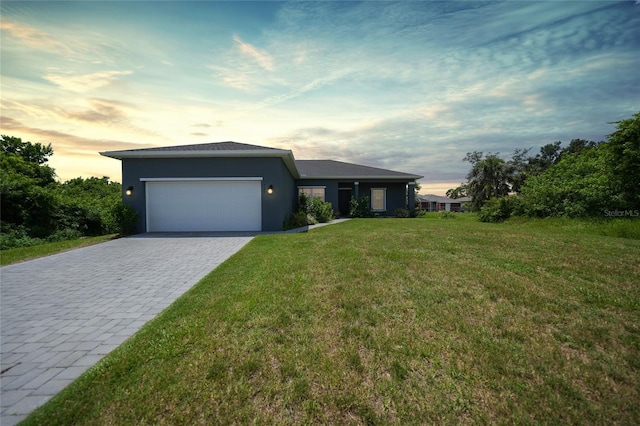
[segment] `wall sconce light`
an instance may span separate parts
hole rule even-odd
[[[134,187],[130,186],[125,190],[125,194],[128,196],[131,196],[133,192],[133,188]]]
[[[267,189],[267,194],[272,195],[274,191],[273,186],[274,185],[269,185],[269,187]]]

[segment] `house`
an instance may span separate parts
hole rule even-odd
[[[464,203],[472,201],[470,197],[462,197],[457,199],[453,199],[446,197],[430,194],[425,195],[418,195],[419,205],[420,203],[420,209],[431,212],[444,211],[460,212],[464,211]]]
[[[330,202],[336,212],[343,216],[348,214],[351,197],[369,196],[372,210],[383,214],[415,204],[415,181],[423,176],[330,160],[295,160],[292,151],[233,142],[214,143],[102,152],[101,155],[122,160],[123,201],[137,211],[140,217],[135,232],[225,231],[277,231],[282,229],[284,223],[295,210],[301,193]]]

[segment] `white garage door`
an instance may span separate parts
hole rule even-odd
[[[146,181],[147,232],[215,231],[260,231],[262,219],[261,208],[261,180],[185,180],[183,181]]]

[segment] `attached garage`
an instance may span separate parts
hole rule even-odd
[[[146,201],[146,216],[147,232],[191,232],[214,231],[262,231],[261,193],[262,179],[258,178],[199,178],[171,179],[154,178],[140,179],[145,183]]]

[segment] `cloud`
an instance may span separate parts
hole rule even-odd
[[[116,102],[103,99],[89,99],[90,108],[80,111],[71,111],[59,109],[60,114],[74,120],[97,124],[123,124],[128,122],[128,116],[126,109],[132,106],[121,102]]]
[[[78,74],[74,75],[70,73],[58,74],[53,74],[53,73],[44,75],[43,78],[53,83],[66,90],[77,92],[86,92],[106,86],[112,83],[120,76],[132,74],[132,71],[114,71],[104,71],[86,74]]]
[[[261,67],[266,70],[270,71],[274,71],[274,67],[273,58],[269,54],[259,49],[252,45],[241,40],[239,36],[235,35],[234,34],[233,39],[242,54],[251,58]]]
[[[10,21],[3,19],[0,23],[0,29],[15,38],[22,40],[30,47],[45,51],[54,51],[66,54],[72,54],[73,50],[63,43],[53,38],[44,32],[30,26],[16,22]]]
[[[26,126],[16,119],[3,115],[0,119],[0,123],[4,131],[9,131],[19,138],[24,134],[23,139],[31,137],[35,137],[39,139],[31,142],[39,142],[45,144],[51,143],[54,149],[54,155],[92,156],[93,157],[97,156],[99,151],[134,149],[142,147],[139,143],[107,139],[93,139],[80,137],[72,134],[63,132]]]

